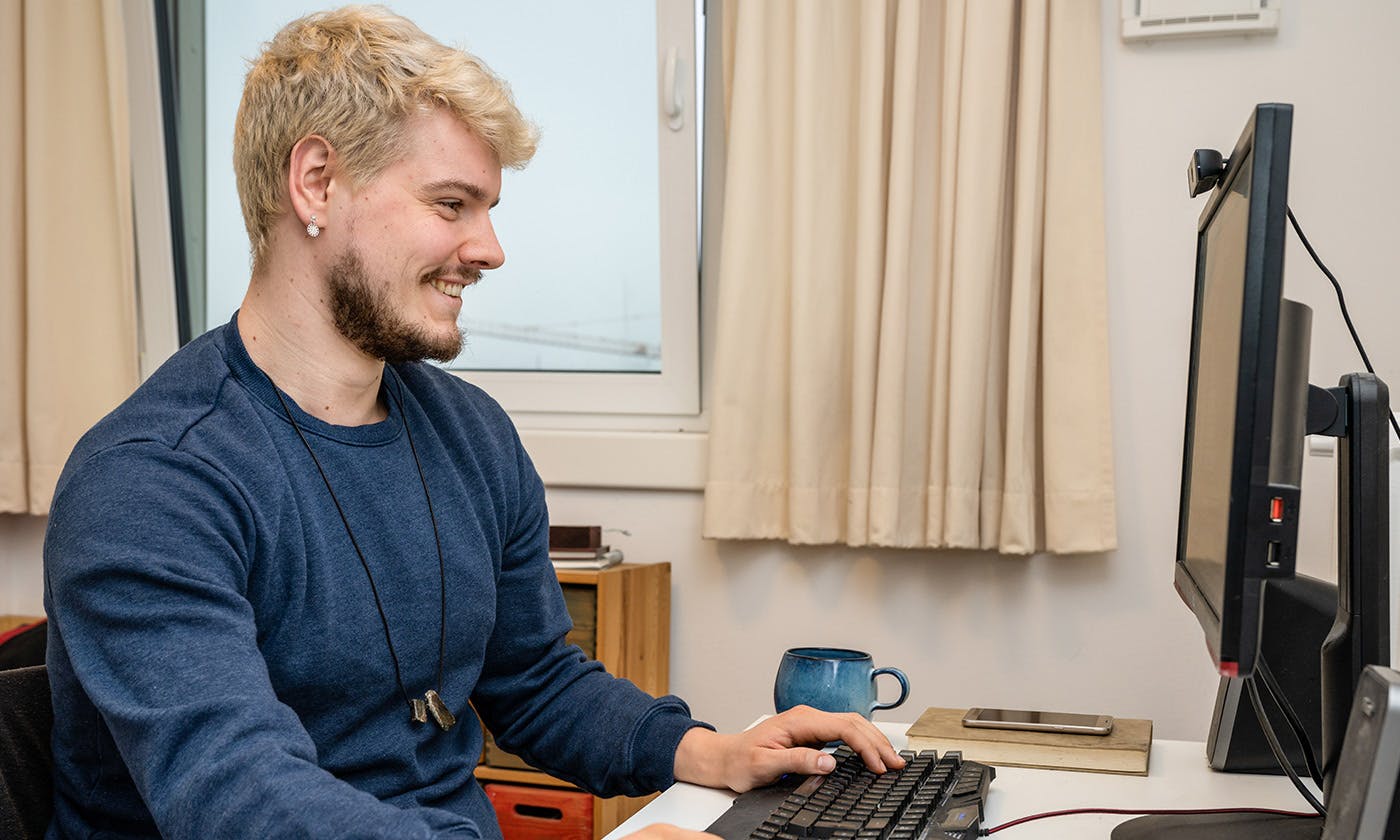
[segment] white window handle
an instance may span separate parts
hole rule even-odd
[[[667,51],[663,82],[664,110],[668,118],[668,127],[673,131],[679,131],[683,125],[684,98],[682,84],[681,61],[676,47],[670,47]]]

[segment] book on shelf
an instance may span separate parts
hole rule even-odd
[[[577,549],[563,549],[551,547],[548,553],[552,559],[579,560],[595,559],[604,555],[612,550],[610,545],[601,545],[596,547]]]
[[[908,729],[908,748],[914,750],[961,751],[965,759],[994,765],[1137,775],[1147,775],[1152,737],[1151,720],[1116,718],[1111,732],[1106,735],[1092,735],[965,727],[961,720],[968,710],[930,707]]]
[[[578,550],[595,549],[601,547],[601,526],[549,525],[548,540],[550,550]]]
[[[612,567],[622,562],[623,554],[621,550],[602,547],[602,550],[591,554],[550,552],[550,558],[556,569],[581,570],[600,570]]]

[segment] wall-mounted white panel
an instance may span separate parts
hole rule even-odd
[[[1129,41],[1221,35],[1272,35],[1278,32],[1280,0],[1122,0],[1122,39]]]

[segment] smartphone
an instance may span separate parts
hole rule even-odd
[[[1113,730],[1113,720],[1112,716],[1037,711],[979,708],[971,708],[963,718],[963,724],[968,727],[1043,731],[1074,734],[1107,735]]]

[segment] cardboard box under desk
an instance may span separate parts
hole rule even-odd
[[[493,783],[484,785],[484,789],[496,812],[504,840],[593,840],[593,801],[590,795],[580,792],[510,784]]]

